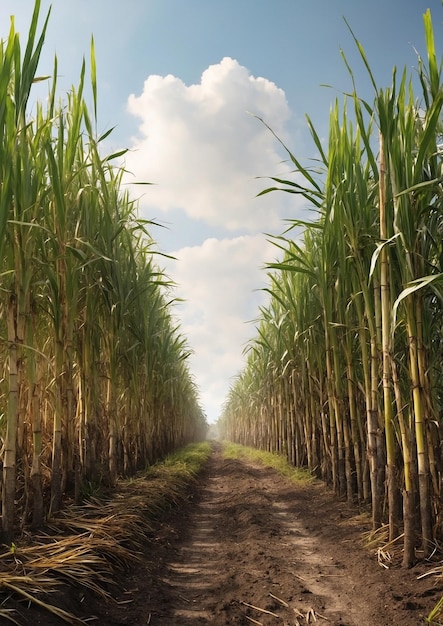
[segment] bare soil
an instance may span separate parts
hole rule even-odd
[[[437,564],[419,563],[410,570],[401,569],[399,550],[387,568],[380,566],[375,550],[362,547],[362,534],[369,529],[369,519],[346,503],[337,501],[334,495],[320,482],[300,487],[277,475],[274,470],[243,460],[224,459],[217,445],[214,453],[184,507],[168,516],[149,543],[141,563],[136,566],[112,589],[116,602],[106,601],[74,593],[61,599],[67,609],[95,624],[106,626],[165,626],[232,625],[249,626],[253,624],[291,626],[310,624],[333,626],[420,626],[443,593],[441,582],[434,576],[417,579]],[[64,623],[22,608],[20,617],[28,619],[25,623],[51,626]]]

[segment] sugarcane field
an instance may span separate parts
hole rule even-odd
[[[359,35],[344,17],[345,28],[370,89],[360,95],[357,74],[343,49],[339,53],[351,89],[335,94],[324,134],[307,113],[305,120],[313,158],[297,155],[280,127],[261,112],[247,111],[245,124],[259,134],[248,154],[271,145],[285,157],[280,175],[251,174],[259,186],[254,203],[284,197],[281,229],[270,219],[265,236],[274,253],[259,270],[264,285],[246,343],[240,347],[243,367],[232,375],[216,420],[208,416],[202,400],[219,389],[214,381],[203,393],[193,369],[197,350],[187,336],[198,327],[208,376],[224,363],[223,341],[241,342],[232,325],[233,309],[222,324],[206,328],[204,314],[180,318],[181,296],[172,270],[183,261],[160,249],[152,232],[164,226],[141,207],[156,180],[127,182],[139,141],[129,149],[111,143],[117,119],[104,129],[99,119],[101,91],[110,94],[111,82],[100,78],[101,43],[90,34],[89,47],[78,60],[78,82],[65,92],[60,86],[65,72],[56,53],[49,64],[45,48],[52,18],[63,5],[33,0],[25,32],[16,27],[23,14],[0,24],[0,470],[0,624],[33,625],[170,626],[227,625],[443,626],[443,73],[442,38],[430,8],[420,13],[424,54],[417,53],[415,68],[393,67],[387,85],[378,81]],[[189,140],[185,122],[173,116],[173,106],[182,98],[197,127],[206,125],[210,107],[197,88],[206,87],[222,110],[216,80],[236,75],[231,94],[239,94],[242,80],[255,93],[283,95],[270,81],[253,77],[231,57],[204,70],[200,84],[189,87],[170,74],[148,76],[142,93],[152,108],[163,89],[162,112],[172,120],[146,131],[162,159],[162,137],[173,131]],[[204,261],[217,242],[209,230],[198,254],[201,269],[218,286],[211,311],[236,298],[235,276],[244,292],[243,256],[222,238],[223,257],[210,272]],[[181,249],[185,265],[197,247],[185,239]],[[220,147],[228,135],[240,132],[220,122]],[[202,162],[212,160],[214,146],[204,145]],[[136,110],[143,98],[131,94],[128,106]],[[234,269],[228,281],[221,270],[232,262]],[[240,234],[236,243],[247,245],[248,234]],[[160,211],[172,209],[162,195]],[[171,169],[171,181],[186,178]],[[192,192],[192,202],[208,202]],[[231,232],[241,232],[233,216]],[[252,254],[265,245],[260,238]]]

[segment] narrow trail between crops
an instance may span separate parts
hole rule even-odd
[[[418,565],[410,571],[403,571],[395,560],[387,570],[379,564],[375,552],[363,549],[360,540],[362,533],[368,529],[368,519],[335,498],[321,483],[299,487],[279,476],[272,470],[244,460],[224,459],[219,445],[215,450],[189,504],[162,527],[145,565],[128,577],[117,600],[127,608],[110,610],[100,623],[156,626],[239,625],[253,624],[291,626],[310,624],[332,626],[419,626],[440,597],[440,587],[435,588],[433,577],[417,580],[417,576],[426,571],[426,566]]]
[[[408,572],[400,568],[401,550],[392,553],[392,563],[379,564],[376,549],[362,548],[362,534],[369,529],[368,515],[358,515],[358,510],[340,501],[320,482],[300,487],[280,476],[273,470],[251,461],[223,458],[221,444],[213,444],[214,451],[205,469],[191,490],[186,504],[166,515],[147,543],[144,553],[122,577],[117,585],[109,585],[113,600],[72,592],[65,597],[66,608],[82,616],[87,624],[106,626],[226,626],[230,625],[299,626],[309,624],[332,626],[425,626],[425,619],[442,595],[442,584],[435,576],[417,577],[431,570],[433,564],[418,564]],[[33,617],[29,624],[59,625],[66,623],[47,615],[36,621]]]

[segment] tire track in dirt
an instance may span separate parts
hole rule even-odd
[[[176,624],[210,624],[211,615],[208,607],[216,598],[218,591],[213,588],[213,580],[219,577],[220,567],[224,566],[219,560],[224,557],[220,553],[216,530],[222,519],[222,511],[225,501],[221,476],[210,473],[201,491],[199,500],[192,518],[192,522],[186,542],[177,550],[177,559],[169,563],[167,575],[163,580],[169,587],[173,598],[171,609],[171,619],[177,620]],[[171,625],[176,622],[170,621]]]

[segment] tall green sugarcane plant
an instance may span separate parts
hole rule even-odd
[[[64,493],[71,492],[79,502],[85,492],[85,485],[105,481],[111,485],[123,474],[130,474],[189,441],[205,437],[205,417],[199,405],[197,391],[187,367],[188,347],[169,311],[171,283],[154,263],[154,242],[148,230],[151,223],[138,217],[136,204],[122,188],[123,169],[111,164],[125,152],[102,156],[103,144],[110,131],[97,135],[97,82],[93,40],[91,46],[92,118],[84,100],[86,64],[81,65],[79,85],[68,93],[66,102],[56,96],[57,58],[46,103],[34,102],[32,117],[27,110],[34,82],[51,79],[36,74],[50,13],[38,34],[40,0],[36,1],[23,58],[13,19],[8,37],[0,47],[0,298],[2,332],[0,345],[4,374],[0,383],[2,458],[2,528],[4,541],[11,541],[17,522],[41,525],[47,515],[55,515],[62,506]]]
[[[0,96],[1,100],[0,111],[1,188],[0,201],[0,256],[3,266],[2,276],[7,300],[3,305],[7,321],[7,357],[9,361],[5,438],[3,464],[2,515],[3,530],[7,539],[11,538],[13,532],[16,480],[17,445],[23,445],[22,435],[24,425],[20,423],[21,386],[22,372],[24,365],[24,348],[27,322],[30,318],[31,291],[37,269],[34,260],[38,237],[34,234],[38,227],[38,216],[44,180],[42,168],[33,163],[35,155],[29,141],[32,130],[26,119],[26,108],[42,48],[49,14],[46,19],[41,35],[37,40],[37,25],[40,3],[36,2],[25,52],[22,61],[19,37],[15,31],[13,18],[7,42],[0,47]]]
[[[343,55],[353,86],[341,109],[337,101],[330,112],[329,141],[326,150],[308,117],[308,124],[317,154],[315,169],[303,164],[283,144],[296,175],[294,180],[272,178],[273,184],[261,193],[284,191],[302,196],[317,216],[309,221],[293,220],[289,230],[273,239],[283,255],[281,261],[269,264],[269,303],[258,320],[258,337],[251,340],[245,370],[234,383],[220,419],[220,427],[230,438],[243,440],[263,448],[275,447],[275,419],[268,408],[278,404],[282,423],[289,420],[291,444],[278,447],[292,460],[300,459],[325,479],[339,495],[371,504],[373,529],[388,522],[390,540],[404,532],[403,566],[410,567],[419,554],[426,557],[442,537],[440,480],[442,469],[440,455],[443,362],[441,358],[442,298],[442,127],[443,86],[435,49],[430,11],[423,16],[428,59],[418,59],[419,96],[405,70],[399,79],[394,68],[391,87],[379,89],[361,44],[351,32],[374,88],[373,100],[362,100],[358,95],[354,73]],[[299,455],[289,452],[296,432]],[[304,228],[301,238],[292,237],[292,227]],[[281,379],[287,382],[285,394],[281,394]],[[421,538],[421,551],[417,552],[417,532]]]

